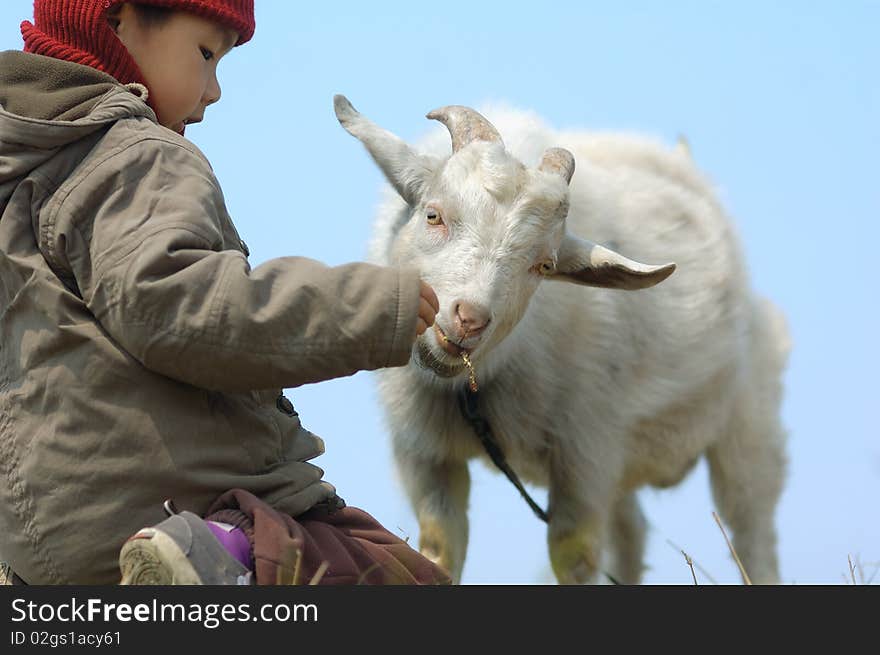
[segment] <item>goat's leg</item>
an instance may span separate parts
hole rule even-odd
[[[470,478],[467,463],[463,461],[429,461],[395,451],[398,469],[419,523],[419,549],[421,553],[449,572],[455,585],[460,582],[468,541],[468,528],[467,507],[470,485]]]
[[[752,582],[759,584],[774,584],[779,582],[774,519],[775,510],[784,482],[786,460],[783,448],[783,431],[777,420],[761,421],[760,414],[740,413],[734,418],[731,431],[707,451],[714,499],[721,517],[731,527],[733,546]]]
[[[764,303],[753,317],[751,365],[736,398],[736,403],[727,428],[707,451],[713,494],[720,515],[733,531],[733,546],[753,583],[779,583],[774,514],[783,487],[787,463],[785,452],[786,435],[780,419],[780,407],[782,399],[782,373],[787,355],[788,337],[782,318],[769,303]]]
[[[643,565],[646,537],[646,522],[642,512],[635,492],[630,492],[624,496],[615,504],[611,521],[610,538],[611,552],[613,556],[611,572],[621,584],[639,584],[643,573]]]
[[[549,492],[549,511],[548,544],[552,568],[560,584],[592,584],[597,582],[600,569],[601,555],[607,529],[612,497],[610,480],[604,476],[591,476],[588,472],[575,473],[568,465],[560,464],[551,468],[551,482]]]

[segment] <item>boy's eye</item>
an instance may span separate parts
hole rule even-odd
[[[200,47],[201,52],[205,60],[210,60],[214,57],[214,53],[210,50],[206,48],[202,47]]]

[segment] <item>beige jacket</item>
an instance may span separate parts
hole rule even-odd
[[[323,441],[306,430],[279,389],[408,362],[415,333],[419,293],[417,273],[358,263],[332,268],[302,257],[278,258],[251,270],[246,250],[226,210],[220,188],[204,156],[186,139],[158,125],[141,97],[93,68],[13,51],[0,53],[0,555],[30,584],[118,582],[117,555],[122,542],[137,529],[163,520],[162,500],[172,497],[180,508],[203,513],[214,498],[230,488],[244,488],[286,513],[294,516],[335,495],[321,469],[307,462],[323,452]]]

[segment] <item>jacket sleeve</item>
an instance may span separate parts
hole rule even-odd
[[[212,390],[237,391],[296,386],[387,366],[403,365],[409,360],[418,312],[419,278],[416,271],[356,263],[331,268],[303,256],[273,259],[252,270],[242,252],[215,177],[203,157],[176,143],[140,141],[96,166],[62,194],[63,200],[41,228],[49,254],[58,266],[70,269],[85,303],[112,339],[149,369],[184,382]]]

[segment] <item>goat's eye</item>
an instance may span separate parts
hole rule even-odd
[[[432,207],[428,207],[426,211],[426,219],[429,225],[439,225],[443,223],[442,217],[437,209]]]

